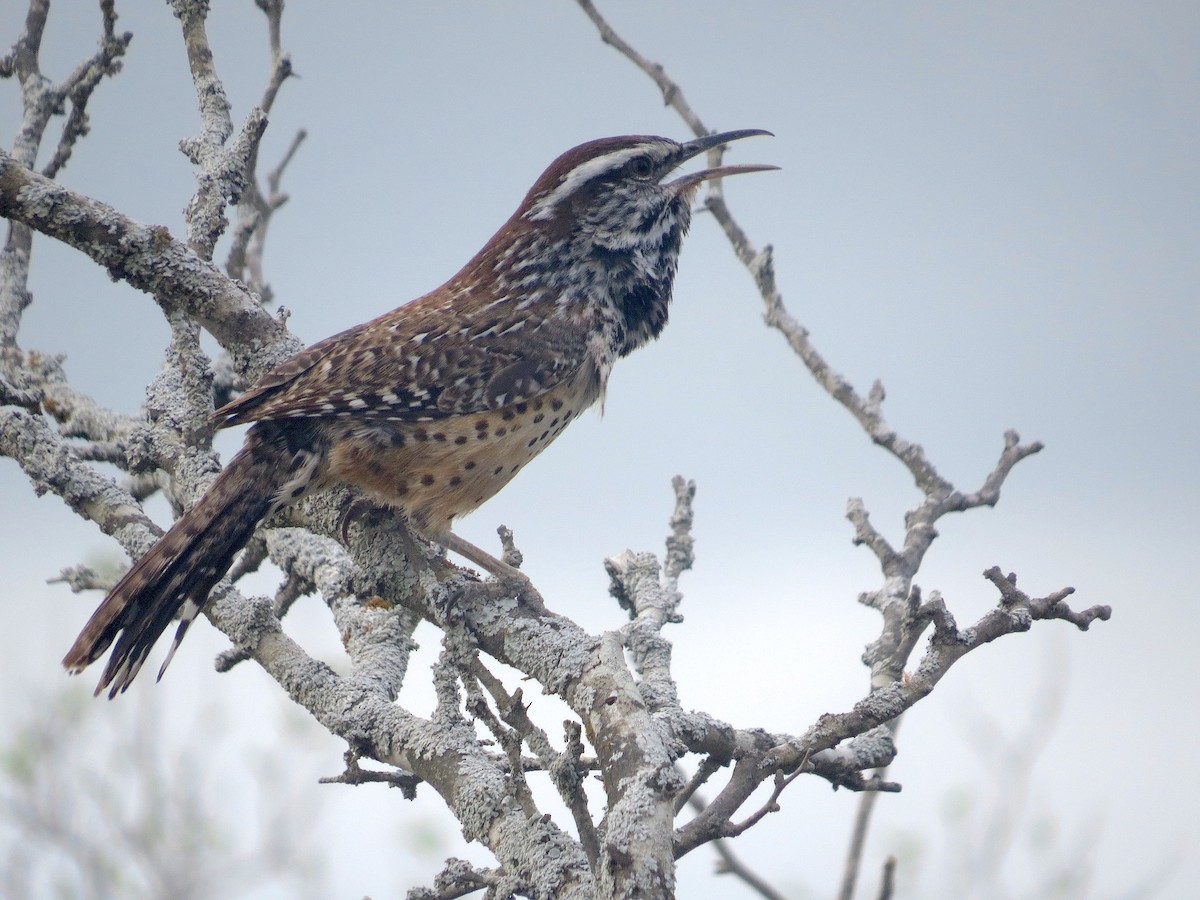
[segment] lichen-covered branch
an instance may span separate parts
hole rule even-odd
[[[0,59],[0,77],[17,77],[21,87],[24,113],[22,122],[16,133],[11,152],[22,165],[33,168],[50,120],[70,106],[55,152],[43,170],[46,177],[53,177],[66,165],[76,141],[88,133],[87,103],[103,78],[120,72],[120,59],[125,53],[132,38],[131,33],[115,34],[116,17],[113,0],[103,0],[100,5],[102,28],[100,46],[92,57],[82,62],[62,81],[56,84],[44,77],[39,64],[41,42],[50,9],[49,0],[30,0],[24,28],[11,53]]]
[[[54,433],[44,419],[12,406],[1,406],[0,411],[0,454],[14,459],[22,468],[39,496],[48,492],[56,494],[76,513],[96,523],[106,533],[114,536],[127,547],[143,552],[162,533],[142,512],[139,504],[116,486],[112,480],[99,474],[87,463],[79,459]]]
[[[132,33],[115,34],[116,17],[114,0],[103,0],[100,4],[103,23],[103,35],[98,49],[92,57],[79,65],[76,69],[55,91],[57,95],[65,97],[70,104],[70,109],[52,157],[42,169],[42,175],[54,178],[67,164],[77,141],[87,135],[91,127],[86,107],[94,91],[104,77],[117,74],[121,67],[120,57],[124,55],[132,38]]]
[[[231,354],[239,371],[252,380],[299,349],[301,345],[242,287],[172,236],[165,227],[137,223],[111,206],[68,189],[21,166],[13,157],[0,149],[0,214],[83,252],[115,278],[152,295],[165,313],[180,309],[197,319]]]
[[[695,484],[677,477],[665,556],[627,551],[606,560],[612,591],[629,620],[598,635],[547,609],[532,586],[517,579],[484,581],[457,568],[387,511],[354,517],[355,497],[333,491],[273,515],[214,594],[208,617],[234,644],[217,662],[222,670],[251,659],[347,748],[342,784],[386,782],[411,795],[422,782],[441,797],[467,837],[490,848],[498,866],[483,870],[452,859],[431,890],[410,891],[410,897],[459,897],[478,890],[543,898],[671,897],[675,859],[701,845],[736,836],[769,820],[788,785],[807,774],[853,791],[896,792],[881,773],[897,753],[892,725],[967,653],[1042,619],[1062,619],[1082,629],[1111,614],[1106,606],[1076,612],[1067,603],[1070,589],[1032,598],[995,567],[984,574],[1001,594],[997,606],[964,630],[938,593],[924,597],[914,580],[944,515],[995,504],[1012,467],[1041,448],[1008,431],[999,459],[975,490],[963,492],[941,475],[919,445],[900,436],[883,417],[884,388],[877,382],[865,396],[831,368],[784,306],[769,245],[760,252],[728,209],[717,184],[705,202],[757,284],[768,324],[780,332],[820,385],[858,420],[870,438],[903,464],[922,495],[899,542],[890,541],[857,498],[847,505],[854,540],[876,555],[884,584],[860,599],[882,615],[881,636],[867,648],[871,690],[857,704],[792,735],[733,725],[681,705],[666,627],[681,622],[680,577],[692,567]],[[0,260],[0,452],[19,462],[37,492],[53,492],[137,556],[160,534],[138,501],[159,486],[180,509],[194,501],[218,471],[209,416],[216,396],[227,396],[300,348],[283,321],[265,312],[264,246],[271,217],[286,201],[280,178],[304,137],[302,130],[261,185],[257,159],[267,116],[292,67],[281,47],[282,0],[256,0],[266,16],[271,68],[260,102],[237,130],[206,32],[209,5],[201,0],[172,0],[197,96],[200,132],[180,145],[195,165],[198,188],[188,203],[185,240],[53,181],[87,131],[86,102],[105,75],[116,73],[131,37],[116,35],[114,3],[101,0],[101,48],[57,86],[41,75],[38,58],[49,3],[32,0],[22,34],[0,64],[0,76],[16,76],[25,106],[12,148],[0,148],[0,212],[11,224]],[[19,349],[34,232],[76,247],[117,279],[151,295],[172,329],[163,368],[147,389],[146,418],[114,414],[69,383],[57,358]],[[281,621],[294,601],[315,593],[329,609],[350,663],[344,674],[316,659],[283,632]],[[438,706],[431,716],[416,716],[395,702],[409,670],[415,628],[422,619],[442,630],[442,653],[432,672]],[[648,74],[694,134],[709,133],[679,86],[612,29],[589,0],[577,0],[605,40]],[[525,697],[533,683],[571,707],[561,751]],[[247,597],[234,585],[269,558],[284,573],[273,597]],[[535,779],[548,777],[574,820],[576,839],[538,807]],[[230,201],[239,205],[224,272],[211,263]],[[38,174],[37,161],[51,119],[71,108],[51,159]],[[774,895],[721,844],[725,866],[765,896]],[[76,566],[60,576],[75,589],[104,588],[101,577]],[[591,809],[582,784],[593,770],[603,779],[604,811]],[[212,333],[230,357],[213,364],[200,347],[200,328]],[[514,668],[528,680],[520,689],[507,688],[488,658]],[[115,462],[130,474],[121,484],[96,470],[96,461]],[[521,562],[510,531],[500,531],[506,563]],[[696,794],[704,784],[716,792],[706,804]],[[387,770],[363,768],[359,760],[376,760]]]
[[[1033,622],[1044,619],[1063,619],[1084,630],[1096,619],[1107,620],[1112,613],[1108,606],[1096,606],[1077,613],[1064,603],[1070,588],[1036,599],[1016,590],[1014,579],[991,569],[984,574],[1001,589],[1001,602],[968,629],[959,630],[940,602],[922,607],[918,614],[935,622],[935,632],[912,675],[875,690],[845,713],[826,714],[800,736],[786,740],[766,751],[745,754],[738,760],[728,784],[704,811],[677,831],[676,850],[680,855],[709,840],[728,835],[732,817],[766,778],[810,767],[814,756],[838,747],[846,740],[865,738],[871,734],[891,745],[890,733],[878,727],[892,721],[928,694],[954,664],[966,654],[1002,636],[1029,630]],[[875,767],[886,766],[891,759],[872,752]]]
[[[527,817],[511,792],[503,771],[482,748],[472,727],[464,721],[421,719],[395,704],[387,687],[355,676],[340,676],[308,655],[281,631],[266,602],[233,598],[228,593],[217,599],[209,616],[286,690],[293,700],[310,712],[332,733],[346,740],[359,754],[412,773],[436,789],[462,825],[465,837],[487,844],[507,868],[554,881],[540,886],[536,896],[591,897],[587,862],[577,845],[550,821]],[[542,856],[554,849],[555,866],[547,866]]]
[[[758,821],[796,772],[812,769],[812,760],[849,739],[873,733],[886,736],[889,723],[931,689],[958,656],[947,651],[949,645],[965,654],[983,632],[998,636],[1033,618],[1063,618],[1083,627],[1095,618],[1107,618],[1109,610],[1097,607],[1080,614],[1060,606],[1066,593],[1034,602],[1026,597],[1001,602],[1006,615],[982,619],[967,639],[957,633],[948,646],[949,624],[936,616],[945,606],[922,606],[915,577],[937,533],[936,524],[944,514],[996,504],[1004,481],[1016,463],[1041,449],[1041,443],[1021,444],[1015,431],[1007,432],[1001,458],[978,490],[964,494],[939,473],[920,445],[901,437],[883,417],[884,386],[877,380],[864,398],[847,379],[836,372],[810,341],[808,331],[789,314],[777,285],[771,246],[759,251],[731,212],[716,182],[703,202],[725,233],[738,259],[748,268],[761,295],[766,323],[780,332],[820,386],[853,415],[870,438],[904,465],[925,499],[906,515],[904,543],[896,548],[872,523],[862,499],[850,499],[846,515],[854,527],[854,541],[869,548],[878,559],[884,579],[881,588],[860,596],[862,602],[879,610],[883,619],[880,637],[868,647],[863,659],[871,669],[870,694],[849,715],[825,717],[802,737],[766,753],[754,749],[737,758],[731,779],[712,804],[677,833],[677,853]],[[709,131],[663,66],[640,54],[609,25],[590,0],[577,0],[604,40],[653,80],[665,99],[697,136]],[[774,776],[777,789],[766,807],[741,826],[732,826],[730,818],[765,778]],[[908,660],[928,622],[935,621],[935,635],[913,678],[904,676]],[[624,585],[613,591],[624,606],[638,612],[629,598],[638,589]],[[635,566],[632,553],[620,560],[627,583],[636,567],[645,570],[646,559]],[[745,740],[745,733],[717,728],[708,733]],[[654,591],[639,590],[651,608],[658,605]],[[714,772],[702,764],[700,773],[706,781]],[[883,754],[875,765],[887,766],[891,754]],[[656,672],[657,683],[675,685]],[[861,767],[851,769],[854,778],[861,779]]]
[[[230,105],[222,82],[218,75],[206,32],[207,0],[170,0],[173,13],[180,19],[188,61],[196,93],[201,119],[201,134],[180,142],[180,149],[197,168],[198,188],[184,211],[188,227],[188,244],[202,259],[211,260],[214,246],[228,225],[224,210],[229,201],[236,202],[246,184],[248,169],[266,126],[266,113],[260,108],[253,109],[237,139],[229,147],[225,146],[233,131]]]
[[[280,189],[283,174],[307,135],[305,129],[300,129],[276,166],[267,175],[265,192],[258,182],[258,143],[253,144],[247,161],[245,183],[237,204],[237,224],[229,250],[225,268],[230,277],[243,280],[267,305],[273,298],[273,293],[264,276],[263,259],[270,218],[289,198]],[[281,44],[282,0],[261,0],[258,4],[267,16],[270,52],[272,63],[271,72],[258,107],[269,116],[279,89],[293,73],[290,57],[283,53]]]

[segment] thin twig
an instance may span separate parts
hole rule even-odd
[[[942,514],[995,503],[1005,477],[1017,461],[1042,449],[1040,444],[1020,445],[1015,432],[1007,432],[1001,461],[976,494],[962,494],[936,470],[919,445],[901,438],[888,424],[881,411],[886,391],[877,380],[865,397],[831,367],[810,341],[808,333],[788,312],[776,283],[772,247],[759,251],[731,213],[719,190],[710,190],[704,204],[725,232],[738,258],[749,269],[762,297],[767,324],[781,333],[820,385],[852,414],[874,442],[902,461],[925,496],[925,502],[907,515],[904,546],[894,548],[872,524],[862,500],[851,500],[848,510],[857,542],[870,547],[880,562],[886,580],[881,590],[861,595],[862,601],[880,610],[884,620],[879,640],[870,646],[864,660],[871,666],[872,694],[858,705],[841,735],[850,736],[888,722],[932,688],[933,680],[915,692],[899,682],[908,658],[925,626],[933,620],[940,652],[950,633],[944,605],[922,609],[913,578],[937,533],[934,524]],[[774,808],[774,800],[788,781],[779,774],[797,765],[796,755],[822,751],[844,738],[812,741],[839,717],[826,717],[799,742],[788,742],[788,751],[771,760],[769,754],[756,767],[747,759],[740,760],[728,785],[711,808],[680,830],[678,845],[684,847],[754,823]],[[576,0],[606,41],[655,81],[665,100],[697,135],[708,134],[707,128],[661,65],[647,59],[616,33],[590,0]],[[770,801],[740,826],[729,825],[730,817],[762,779],[776,772],[776,792]],[[1107,614],[1096,611],[1075,614],[1052,603],[1039,611],[1050,617],[1068,618],[1085,628],[1090,618]],[[958,655],[927,654],[921,672],[939,678]],[[615,582],[615,596],[632,610],[636,608],[629,585]],[[1023,621],[1019,615],[1008,617],[1009,630],[995,630],[996,636],[1019,629]],[[866,783],[854,772],[863,787],[885,785],[879,775]],[[1013,603],[1028,612],[1027,599]]]
[[[403,771],[386,771],[363,769],[359,764],[360,755],[351,749],[345,752],[344,757],[346,767],[342,774],[318,778],[318,784],[345,784],[355,786],[371,783],[382,783],[395,788],[399,788],[406,800],[415,800],[417,787],[423,780],[412,773]]]
[[[238,202],[237,211],[238,222],[228,254],[225,268],[230,277],[244,280],[266,305],[273,300],[273,292],[264,275],[263,260],[268,229],[272,214],[287,202],[288,196],[280,191],[282,176],[306,136],[306,130],[300,129],[294,136],[282,158],[266,177],[267,191],[264,196],[257,176],[259,145],[253,145],[246,162],[245,184]],[[280,88],[293,73],[290,57],[282,53],[280,37],[283,0],[257,0],[267,18],[272,65],[271,73],[259,105],[264,114],[270,113]]]
[[[699,810],[703,808],[705,804],[700,801],[693,801],[693,797],[698,789],[706,783],[711,776],[724,767],[727,763],[719,761],[711,754],[703,758],[695,772],[684,787],[675,798],[675,811],[677,815],[684,807],[690,803]]]
[[[875,792],[865,792],[860,796],[843,871],[843,878],[839,893],[839,900],[852,900],[856,887],[870,824],[879,794]],[[887,774],[887,766],[875,770],[875,776],[881,779]],[[897,719],[891,732],[894,737],[901,719]]]
[[[529,745],[540,767],[550,775],[563,801],[572,815],[583,848],[594,871],[600,860],[600,846],[583,787],[582,776],[589,768],[583,761],[582,727],[577,723],[569,721],[564,723],[567,740],[566,752],[561,754],[553,749],[545,732],[530,719],[520,689],[510,695],[502,683],[476,656],[470,662],[469,671],[492,696],[503,720],[515,729]],[[512,762],[515,767],[524,768],[523,762]]]
[[[723,839],[716,839],[710,843],[720,859],[717,868],[718,874],[730,874],[734,875],[767,900],[786,900],[785,896],[774,888],[756,873],[735,854],[730,841]],[[705,808],[705,802],[697,796],[689,796],[687,803],[699,812]]]
[[[890,900],[894,896],[895,884],[895,872],[897,865],[897,859],[893,856],[889,856],[885,861],[882,872],[880,890],[878,896],[878,900]]]
[[[466,690],[466,709],[477,721],[482,722],[493,735],[508,759],[511,790],[526,816],[533,818],[540,814],[526,779],[521,753],[523,737],[517,727],[506,728],[492,711],[484,697],[480,680],[470,669],[465,669],[463,683]],[[518,695],[516,703],[521,703]]]
[[[663,95],[664,103],[675,110],[692,130],[696,136],[705,136],[710,132],[687,102],[679,85],[667,76],[663,66],[644,57],[619,35],[603,17],[590,0],[577,0],[578,4],[597,27],[602,40],[614,48],[655,81]]]

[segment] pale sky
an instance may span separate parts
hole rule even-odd
[[[891,775],[905,791],[880,799],[864,877],[872,893],[884,856],[901,849],[904,897],[955,897],[966,824],[951,817],[973,795],[985,811],[1013,793],[993,752],[996,730],[1017,744],[1038,706],[1061,690],[1062,710],[1033,771],[1026,815],[994,896],[1026,896],[1039,871],[1037,849],[1095,867],[1088,897],[1135,897],[1140,884],[1167,882],[1153,897],[1184,897],[1199,880],[1200,707],[1190,693],[1199,628],[1189,556],[1196,552],[1200,242],[1200,13],[1194,3],[605,3],[599,8],[639,51],[663,64],[711,129],[770,128],[777,136],[739,142],[728,161],[776,163],[783,171],[730,180],[726,196],[753,242],[774,245],[780,290],[823,354],[863,391],[882,378],[889,420],[963,490],[976,490],[998,456],[1007,427],[1048,447],[1013,471],[998,507],[945,520],[918,583],[941,591],[963,626],[996,601],[980,572],[997,564],[1038,595],[1073,584],[1076,607],[1111,603],[1115,616],[1084,634],[1051,622],[973,653],[906,720]],[[661,552],[676,472],[697,480],[697,568],[683,578],[685,622],[670,629],[683,703],[741,725],[800,733],[821,713],[847,709],[868,687],[860,649],[878,635],[879,618],[854,600],[881,578],[843,516],[847,497],[862,496],[876,526],[897,541],[904,511],[919,500],[906,473],[813,383],[778,335],[762,326],[759,298],[711,219],[695,216],[664,338],[616,367],[603,416],[589,414],[459,532],[493,548],[496,524],[513,526],[529,572],[552,607],[598,632],[622,621],[607,592],[602,559],[627,547]],[[284,181],[292,200],[272,222],[266,272],[299,337],[311,343],[436,287],[481,246],[556,154],[589,138],[632,132],[691,137],[648,79],[610,48],[574,3],[390,4],[289,4],[283,37],[300,77],[283,86],[261,158],[269,168],[300,126],[310,134]],[[121,702],[169,709],[170,741],[250,743],[297,771],[290,791],[325,804],[315,828],[328,852],[327,897],[390,896],[431,880],[445,856],[489,857],[466,847],[433,796],[408,805],[380,787],[316,786],[315,777],[340,771],[342,745],[263,727],[284,720],[289,701],[259,670],[211,671],[223,639],[204,622],[194,628],[161,685],[144,677]],[[135,32],[123,74],[100,87],[90,106],[94,134],[78,147],[62,181],[178,235],[194,178],[177,145],[199,122],[177,25],[165,3],[124,0],[118,28]],[[0,460],[0,543],[7,586],[0,596],[1,722],[14,723],[66,681],[57,661],[100,597],[44,583],[62,568],[116,547],[53,498],[35,499],[17,465]],[[117,284],[80,255],[37,241],[22,347],[66,355],[69,376],[108,406],[134,412],[160,362],[167,331],[150,298]],[[825,897],[834,892],[857,798],[810,778],[785,792],[782,807],[734,848],[791,897]],[[260,94],[267,74],[265,26],[252,2],[214,4],[209,34],[239,124]],[[58,79],[95,46],[99,16],[88,3],[58,3],[47,32],[43,68]],[[751,897],[700,848],[679,865],[681,898]],[[312,652],[337,662],[337,635],[317,599],[299,603],[287,626]],[[0,82],[0,145],[10,146],[20,98],[12,81]],[[219,794],[247,773],[228,749],[204,779]],[[11,46],[24,15],[22,2],[0,5],[0,45]],[[188,714],[217,705],[228,710],[225,730],[197,730]],[[405,697],[425,712],[427,673],[416,664]],[[442,841],[429,853],[409,849],[413,830],[428,828]],[[437,635],[423,629],[421,661],[437,655]]]

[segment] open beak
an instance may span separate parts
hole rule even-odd
[[[693,172],[666,183],[664,187],[671,189],[677,196],[693,190],[704,181],[720,178],[730,175],[760,171],[777,170],[779,166],[753,164],[751,165],[726,165]],[[771,132],[759,129],[744,129],[708,135],[682,144],[679,164],[711,149],[746,137],[759,135],[774,136]]]

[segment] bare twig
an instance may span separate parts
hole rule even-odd
[[[108,590],[116,582],[109,578],[101,575],[89,566],[83,565],[77,565],[62,569],[58,576],[48,579],[46,583],[62,583],[67,585],[73,593],[97,589]]]
[[[718,874],[730,874],[734,875],[767,900],[786,900],[785,895],[776,890],[734,853],[732,849],[732,842],[725,839],[719,839],[712,842],[713,849],[718,854],[720,861],[716,869]]]
[[[502,552],[501,560],[514,568],[519,568],[524,560],[523,555],[516,545],[513,530],[503,524],[496,529],[501,542]]]
[[[265,194],[260,186],[257,173],[258,161],[258,145],[252,148],[246,167],[246,182],[237,206],[238,222],[228,254],[225,268],[230,277],[244,280],[266,305],[273,300],[273,292],[264,275],[263,260],[269,224],[274,213],[287,202],[288,196],[280,190],[283,174],[306,137],[305,129],[300,129],[275,167],[266,177],[267,190]],[[280,87],[293,73],[290,57],[282,53],[280,35],[283,0],[259,0],[258,4],[267,16],[272,69],[259,107],[269,115]]]
[[[581,741],[582,729],[577,722],[564,722],[567,739],[566,752],[560,754],[553,749],[545,732],[531,720],[520,689],[510,695],[496,676],[490,672],[476,656],[470,661],[470,672],[492,696],[502,719],[519,733],[534,753],[538,765],[549,773],[562,799],[571,813],[583,848],[593,869],[600,861],[600,847],[583,788],[582,777],[589,767],[582,763],[583,745]],[[523,768],[523,763],[515,762],[514,768]]]
[[[52,89],[54,94],[69,100],[71,107],[52,158],[42,169],[42,174],[53,179],[67,163],[77,141],[88,134],[91,125],[85,107],[103,77],[117,74],[121,68],[120,58],[124,55],[132,38],[132,33],[115,34],[116,17],[113,0],[104,0],[101,4],[103,23],[103,34],[99,48],[93,56],[79,65],[69,77]]]
[[[983,814],[984,820],[977,831],[966,818],[954,823],[949,834],[951,856],[956,860],[964,888],[987,885],[998,894],[1006,893],[1004,864],[1014,847],[1032,792],[1034,771],[1039,758],[1054,735],[1067,692],[1068,678],[1059,650],[1041,654],[1041,673],[1035,680],[1032,708],[1016,734],[1008,735],[986,711],[973,705],[963,709],[955,718],[968,741],[977,749],[981,769],[988,773],[988,783],[994,787],[990,801],[982,805],[971,804]],[[1089,852],[1061,854],[1062,859],[1047,876],[1057,885],[1066,885],[1056,879],[1065,876],[1073,882],[1089,874]],[[1059,855],[1051,847],[1039,846],[1038,857],[1048,860]],[[1029,894],[1048,894],[1052,890],[1048,879],[1042,890],[1030,889]],[[1090,839],[1085,846],[1096,846]],[[1024,869],[1032,868],[1017,862]]]
[[[667,580],[666,587],[669,592],[678,593],[678,578],[694,565],[694,541],[691,533],[694,517],[693,504],[697,484],[678,475],[673,477],[672,484],[676,499],[676,504],[670,520],[671,532],[666,541],[666,556],[664,564],[664,574]]]
[[[860,797],[845,861],[842,880],[838,896],[840,900],[853,900],[870,825],[878,796],[878,792],[864,792]],[[890,737],[894,739],[903,716],[894,720],[889,732]],[[875,769],[874,776],[881,779],[886,776],[887,766]]]
[[[895,884],[895,872],[897,864],[897,859],[893,856],[889,856],[885,861],[882,872],[880,888],[878,896],[878,900],[890,900],[894,896]]]
[[[919,612],[919,593],[912,581],[937,533],[934,525],[943,514],[996,503],[1003,480],[1017,461],[1042,449],[1039,443],[1022,446],[1015,432],[1007,432],[1001,460],[978,492],[963,495],[935,469],[920,446],[900,437],[883,418],[884,387],[877,380],[864,399],[843,376],[837,374],[809,341],[808,333],[788,312],[776,284],[771,246],[759,252],[730,212],[719,190],[711,190],[704,203],[725,232],[736,254],[752,275],[762,296],[767,324],[780,331],[817,381],[856,418],[874,442],[902,461],[925,496],[925,502],[907,515],[904,546],[895,549],[872,524],[862,500],[850,500],[847,514],[855,528],[855,541],[870,547],[880,562],[885,579],[883,588],[860,598],[883,613],[883,632],[864,657],[871,669],[872,695],[855,707],[857,712],[875,711],[875,701],[882,700],[889,713],[859,718],[836,740],[809,742],[821,732],[820,723],[789,751],[774,761],[787,764],[778,769],[766,759],[739,762],[729,783],[713,807],[681,829],[677,847],[685,847],[707,829],[707,840],[729,830],[729,817],[763,778],[796,765],[796,753],[824,752],[845,737],[891,722],[919,696],[898,687],[908,658],[927,622],[935,622],[935,642],[948,640],[947,620],[935,617],[934,612],[946,612],[944,604]],[[666,100],[697,135],[709,132],[662,66],[647,59],[620,37],[588,0],[576,0],[598,29],[602,38],[653,79]],[[776,773],[776,790],[770,801],[740,827],[744,830],[774,808],[775,799],[789,781]],[[633,606],[630,589],[623,586],[614,592],[623,605]],[[938,667],[923,666],[921,671],[942,673],[953,660],[946,659]],[[1050,604],[1045,611],[1059,617],[1075,616]],[[1102,617],[1097,611],[1076,615],[1077,622],[1085,624],[1089,616]],[[863,835],[872,805],[864,804]],[[860,771],[853,770],[854,778],[861,781]]]
[[[403,771],[382,771],[362,768],[359,764],[360,756],[352,748],[344,753],[345,769],[340,775],[323,777],[317,780],[322,784],[345,784],[355,786],[371,783],[382,783],[394,788],[399,788],[406,800],[415,800],[417,788],[423,780],[412,773]]]
[[[520,884],[501,869],[478,869],[462,859],[449,858],[442,872],[436,877],[434,889],[416,888],[407,892],[407,900],[453,900],[487,888],[491,890],[490,896],[500,897],[513,896]]]
[[[497,742],[507,757],[511,788],[513,794],[526,816],[531,818],[541,815],[526,780],[521,751],[524,736],[517,725],[507,729],[492,711],[484,696],[479,678],[472,670],[477,669],[487,672],[482,665],[475,666],[465,661],[458,666],[463,673],[463,684],[466,689],[466,709],[477,721],[482,722],[495,737]],[[532,727],[522,708],[514,720],[518,723]],[[515,705],[522,705],[519,690],[515,699]],[[443,660],[447,660],[447,651],[443,651]],[[492,681],[499,686],[499,681],[491,677]]]
[[[784,895],[775,889],[756,873],[735,854],[730,841],[719,838],[710,842],[719,859],[716,870],[718,874],[733,874],[753,890],[768,900],[784,900]],[[687,803],[698,812],[703,811],[706,803],[698,796],[689,794]]]
[[[697,136],[706,136],[710,132],[703,124],[699,117],[686,101],[679,85],[667,76],[663,66],[644,57],[617,33],[602,16],[590,0],[577,0],[578,4],[595,25],[603,41],[613,47],[652,79],[662,92],[664,103],[676,111]]]
[[[567,749],[553,765],[550,774],[574,821],[584,850],[593,869],[601,863],[599,842],[588,806],[587,797],[583,787],[583,775],[592,768],[583,756],[582,727],[578,722],[568,720],[563,722]]]
[[[675,810],[677,814],[690,802],[698,811],[703,809],[705,805],[703,801],[693,801],[694,796],[699,788],[703,786],[715,773],[725,766],[727,762],[720,761],[710,755],[702,758],[697,770],[677,795],[675,799]]]
[[[1002,483],[1015,463],[1041,449],[1040,442],[1022,446],[1013,430],[1005,434],[1005,449],[1001,459],[980,490],[972,494],[961,494],[939,474],[920,446],[901,438],[887,423],[881,410],[886,391],[878,380],[864,399],[846,379],[834,371],[812,344],[806,331],[788,312],[776,284],[771,246],[759,252],[731,213],[721,193],[712,190],[704,204],[724,230],[738,258],[749,268],[763,299],[767,324],[780,331],[817,381],[858,420],[871,439],[903,463],[926,496],[925,503],[907,516],[905,545],[898,551],[872,526],[863,501],[851,499],[847,514],[855,529],[855,541],[869,546],[878,559],[885,577],[884,588],[862,598],[884,614],[882,637],[869,648],[865,658],[872,669],[873,690],[897,682],[924,624],[911,616],[914,606],[907,601],[915,589],[912,581],[937,533],[934,524],[943,514],[996,503]],[[578,0],[604,38],[655,80],[667,100],[698,135],[706,132],[703,124],[687,103],[677,85],[667,77],[661,65],[649,62],[613,32],[588,0]],[[862,799],[856,845],[861,850],[874,801],[874,794]],[[850,865],[856,869],[860,855],[851,848]],[[852,886],[856,875],[848,869],[846,883]]]
[[[766,777],[776,776],[776,786],[771,798],[752,818],[755,822],[768,812],[787,782],[779,780],[779,773],[801,771],[813,754],[832,748],[854,735],[860,735],[891,721],[928,694],[953,665],[967,653],[1002,636],[1028,630],[1036,619],[1063,619],[1085,629],[1092,620],[1109,618],[1110,608],[1098,605],[1078,614],[1064,604],[1072,589],[1064,589],[1041,598],[1032,598],[1016,589],[1012,579],[1000,575],[998,570],[989,570],[986,577],[1002,586],[1002,601],[967,630],[959,630],[940,601],[923,604],[920,615],[934,620],[935,632],[916,670],[904,678],[878,688],[845,713],[824,715],[801,736],[789,740],[764,753],[751,753],[738,760],[728,784],[702,813],[676,832],[676,851],[678,856],[714,838],[729,835],[730,819]],[[741,831],[753,821],[742,822]]]
[[[0,77],[17,77],[22,95],[22,119],[14,137],[10,158],[0,148],[0,173],[7,164],[33,170],[51,118],[62,113],[68,100],[72,107],[53,157],[44,170],[51,175],[56,174],[66,163],[76,142],[87,132],[86,104],[104,75],[115,75],[120,69],[119,57],[123,55],[131,39],[131,34],[115,35],[115,14],[111,0],[101,0],[103,31],[100,49],[59,84],[52,84],[41,72],[39,56],[50,5],[48,0],[30,0],[23,29],[10,54],[0,58]],[[15,363],[16,337],[21,315],[33,299],[28,290],[28,270],[32,247],[32,232],[29,224],[17,218],[9,222],[8,235],[0,255],[0,362]],[[0,207],[0,216],[9,216]]]
[[[23,119],[12,146],[13,157],[24,167],[33,168],[49,122],[53,116],[62,114],[68,101],[72,106],[55,152],[44,170],[49,177],[57,174],[69,159],[73,146],[88,130],[86,111],[87,102],[103,77],[114,75],[120,70],[119,58],[124,54],[133,35],[129,34],[115,35],[115,14],[111,0],[102,1],[102,35],[99,48],[92,57],[79,64],[67,78],[55,85],[43,77],[38,59],[50,5],[48,0],[31,0],[26,17],[25,26],[11,53],[0,61],[0,77],[16,76],[21,85],[23,105]]]
[[[769,798],[754,812],[740,823],[727,822],[722,828],[722,837],[736,837],[755,825],[768,814],[778,812],[780,808],[778,801],[784,789],[796,780],[803,771],[803,763],[791,774],[786,776],[779,772],[775,773],[773,788]]]

